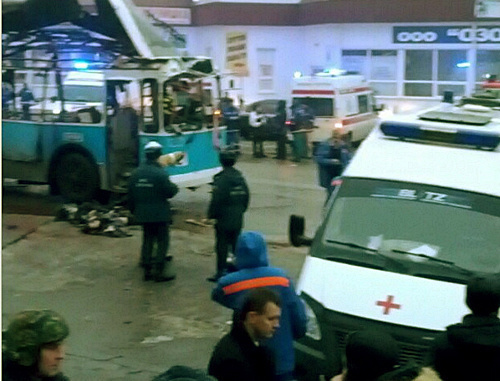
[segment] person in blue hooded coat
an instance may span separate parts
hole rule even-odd
[[[236,246],[236,265],[237,271],[221,277],[212,292],[212,299],[224,306],[237,311],[240,307],[243,297],[249,290],[261,287],[267,287],[277,292],[280,296],[282,312],[279,327],[274,336],[264,343],[274,354],[276,363],[276,380],[283,381],[294,379],[293,374],[295,366],[295,359],[293,341],[305,335],[307,321],[304,304],[296,293],[292,282],[283,269],[269,266],[267,247],[264,237],[261,233],[253,231],[246,231],[239,236]]]

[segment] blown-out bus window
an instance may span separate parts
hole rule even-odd
[[[144,132],[152,133],[156,133],[159,131],[158,116],[158,106],[157,102],[158,94],[158,85],[156,79],[144,79],[142,83],[141,90],[141,105],[142,127]]]

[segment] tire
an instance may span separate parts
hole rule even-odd
[[[78,203],[86,201],[91,201],[96,193],[98,188],[98,174],[95,166],[90,159],[79,153],[66,153],[60,160],[56,167],[55,174],[55,181],[60,194],[68,201]]]

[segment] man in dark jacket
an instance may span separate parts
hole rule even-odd
[[[68,381],[61,371],[65,355],[65,340],[69,334],[69,327],[62,316],[52,310],[27,310],[16,314],[3,334],[2,373],[2,380],[7,381]]]
[[[34,104],[35,100],[34,96],[32,92],[25,83],[19,94],[23,113],[23,119],[26,120],[31,120],[30,107]]]
[[[340,176],[352,157],[351,149],[346,140],[347,136],[342,136],[340,129],[334,129],[330,138],[319,143],[314,154],[314,159],[317,163],[318,167],[319,185],[327,190],[327,200],[335,188],[335,186],[331,184],[333,179]]]
[[[233,167],[236,161],[237,153],[229,147],[220,152],[219,159],[224,169],[214,176],[212,195],[208,211],[208,218],[216,220],[215,226],[217,265],[216,274],[207,280],[216,282],[227,270],[227,261],[229,246],[234,254],[237,239],[243,226],[243,216],[248,207],[250,198],[248,186],[241,172]]]
[[[277,140],[276,159],[281,160],[286,160],[287,156],[286,147],[287,138],[286,113],[286,101],[280,100],[277,107],[277,113],[273,121],[276,127],[276,138]]]
[[[279,327],[274,336],[262,344],[271,350],[276,362],[276,381],[288,381],[294,379],[293,375],[295,363],[293,340],[305,336],[307,322],[304,304],[295,292],[292,282],[282,269],[269,266],[266,243],[262,233],[250,231],[241,233],[236,246],[236,267],[238,271],[229,274],[221,278],[212,293],[212,300],[236,311],[240,306],[241,300],[250,290],[265,286],[276,292],[280,296],[282,313]]]
[[[281,311],[279,296],[272,290],[265,288],[259,288],[248,293],[242,303],[241,309],[234,314],[233,326],[230,332],[221,339],[216,346],[209,362],[208,373],[213,376],[219,381],[269,381],[274,380],[275,367],[273,357],[266,347],[259,345],[261,341],[272,337],[279,325]]]
[[[171,256],[167,257],[169,242],[169,226],[172,221],[170,205],[167,199],[171,198],[177,194],[179,188],[171,182],[167,173],[158,162],[162,152],[162,147],[159,143],[152,141],[145,145],[146,162],[133,172],[129,184],[129,208],[138,223],[143,225],[143,239],[141,253],[141,264],[144,269],[144,280],[154,280],[158,282],[167,281],[174,279],[174,275],[164,276],[165,263],[173,260]],[[153,260],[153,245],[157,245],[155,258]]]
[[[431,351],[429,363],[440,375],[443,381],[497,380],[500,376],[500,320],[498,316],[500,305],[500,278],[498,274],[473,278],[467,285],[466,294],[466,304],[473,313],[463,317],[463,322],[446,327],[446,332],[437,339]]]

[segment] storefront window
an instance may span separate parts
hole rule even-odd
[[[500,50],[477,50],[476,69],[476,82],[481,82],[485,79],[482,77],[486,74],[492,74],[497,75],[497,78],[500,78]]]
[[[438,50],[438,81],[466,81],[466,72],[468,65],[466,54],[466,50]]]
[[[367,50],[342,50],[342,69],[345,70],[358,73],[365,76],[367,79],[369,74],[368,69],[368,65]]]
[[[371,71],[370,80],[396,80],[397,56],[397,50],[373,50],[371,57]]]
[[[450,91],[452,92],[454,97],[459,96],[464,96],[465,94],[465,85],[459,85],[441,84],[443,85],[438,85],[438,94],[441,98],[443,96],[445,91]]]
[[[371,81],[370,84],[373,89],[376,96],[382,95],[391,96],[396,96],[397,94],[397,84],[395,83],[385,83]]]
[[[432,84],[430,83],[405,83],[404,90],[405,88],[405,96],[417,96],[428,97],[432,96]]]
[[[407,50],[405,58],[405,81],[428,81],[432,80],[432,50]],[[432,96],[432,83],[417,83],[419,82],[410,83],[406,82],[404,86],[404,96]]]
[[[405,80],[410,80],[425,81],[432,80],[432,50],[406,50],[405,75]]]

